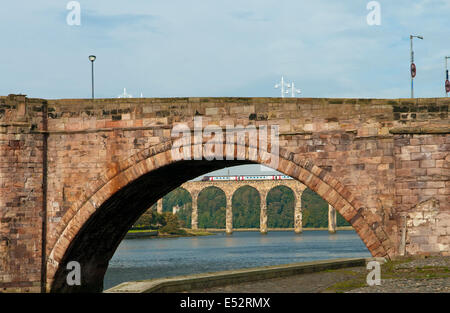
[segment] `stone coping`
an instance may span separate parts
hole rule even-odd
[[[339,259],[325,260],[270,266],[259,267],[225,271],[197,274],[139,281],[125,282],[104,291],[104,293],[147,293],[170,292],[178,292],[201,288],[206,288],[253,281],[296,275],[300,274],[317,272],[330,269],[335,269],[360,266],[365,266],[368,261],[377,260],[384,263],[384,258],[341,258]]]

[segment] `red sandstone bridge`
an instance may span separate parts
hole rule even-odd
[[[181,123],[193,126],[194,117],[201,116],[206,124],[221,127],[228,125],[261,128],[279,124],[279,161],[274,169],[293,178],[314,191],[339,212],[354,228],[372,255],[389,258],[402,254],[449,254],[450,214],[449,150],[450,144],[448,110],[450,100],[444,98],[416,99],[209,98],[58,100],[31,99],[21,95],[0,96],[0,291],[101,291],[108,262],[129,228],[146,209],[173,189],[194,178],[224,167],[254,163],[267,164],[264,157],[251,158],[251,152],[257,147],[266,157],[275,158],[269,145],[256,145],[250,140],[219,145],[212,151],[213,159],[176,159],[171,152],[175,141],[171,134],[173,127]],[[68,286],[66,282],[67,264],[74,260],[81,264],[81,286]],[[192,154],[206,148],[209,138],[198,141],[193,138],[184,152]]]

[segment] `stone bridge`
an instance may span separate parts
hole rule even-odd
[[[144,211],[167,193],[186,182],[211,171],[230,166],[254,163],[267,164],[268,159],[280,158],[273,168],[295,179],[314,191],[338,211],[354,228],[372,255],[389,258],[404,254],[449,254],[450,213],[449,150],[450,145],[448,111],[450,100],[444,98],[414,99],[206,98],[128,99],[74,99],[56,100],[32,99],[18,94],[0,98],[0,291],[45,291],[43,292],[101,291],[108,263],[127,231]],[[271,147],[272,141],[257,145],[250,139],[215,146],[213,155],[225,154],[226,158],[173,159],[173,149],[181,151],[171,132],[174,125],[185,123],[192,128],[194,117],[201,117],[207,125],[263,128],[272,125],[279,125],[279,153]],[[81,286],[67,286],[67,263],[75,260],[81,264]],[[206,150],[209,137],[195,140],[195,134],[182,153]],[[251,156],[256,146],[262,152],[256,159]]]
[[[192,202],[191,229],[198,229],[198,207],[197,202],[199,194],[205,189],[209,187],[214,187],[218,188],[224,192],[226,201],[226,216],[225,229],[227,234],[232,234],[233,230],[232,198],[235,192],[243,186],[248,186],[253,188],[259,193],[260,199],[260,232],[265,235],[268,231],[267,222],[267,197],[270,191],[276,187],[281,186],[289,188],[293,193],[295,199],[294,210],[294,232],[300,234],[302,231],[302,211],[301,198],[303,192],[307,187],[298,181],[294,180],[283,179],[281,180],[256,180],[234,181],[189,181],[180,186],[187,191],[191,195]],[[329,204],[329,228],[329,232],[332,233],[336,232],[336,213],[334,208]],[[163,208],[161,198],[157,203],[157,211],[162,214]]]

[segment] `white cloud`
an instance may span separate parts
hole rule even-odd
[[[96,63],[96,95],[104,97],[114,97],[125,87],[133,94],[143,93],[148,96],[278,96],[278,91],[272,87],[282,74],[302,89],[304,96],[323,97],[405,97],[409,95],[409,33],[425,35],[425,41],[415,42],[418,71],[416,95],[424,97],[438,96],[442,94],[443,55],[450,55],[449,26],[450,1],[438,0],[424,0],[412,2],[407,0],[381,1],[382,26],[367,26],[367,1],[356,0],[339,2],[331,0],[303,1],[294,0],[274,1],[251,0],[131,1],[81,1],[82,23],[81,27],[68,27],[65,22],[67,12],[64,1],[17,1],[4,3],[0,15],[0,28],[3,41],[7,43],[0,51],[0,59],[9,61],[0,63],[0,95],[21,91],[33,97],[57,98],[64,97],[88,97],[90,93],[90,64],[86,57],[93,52],[98,56]]]

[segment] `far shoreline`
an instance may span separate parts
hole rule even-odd
[[[224,233],[227,231],[224,229],[207,228],[205,229],[200,229],[196,230],[188,229],[183,229],[188,233],[183,235],[173,234],[169,234],[159,233],[158,230],[138,231],[129,231],[126,235],[124,239],[136,239],[147,238],[151,239],[174,238],[186,237],[207,236],[215,235],[218,233]],[[259,232],[259,228],[239,228],[237,229],[233,229],[233,232]],[[279,231],[294,232],[294,228],[268,228],[268,232]],[[302,231],[326,231],[329,229],[324,227],[322,228],[303,228]],[[353,226],[342,226],[336,228],[336,231],[343,231],[354,230]]]

